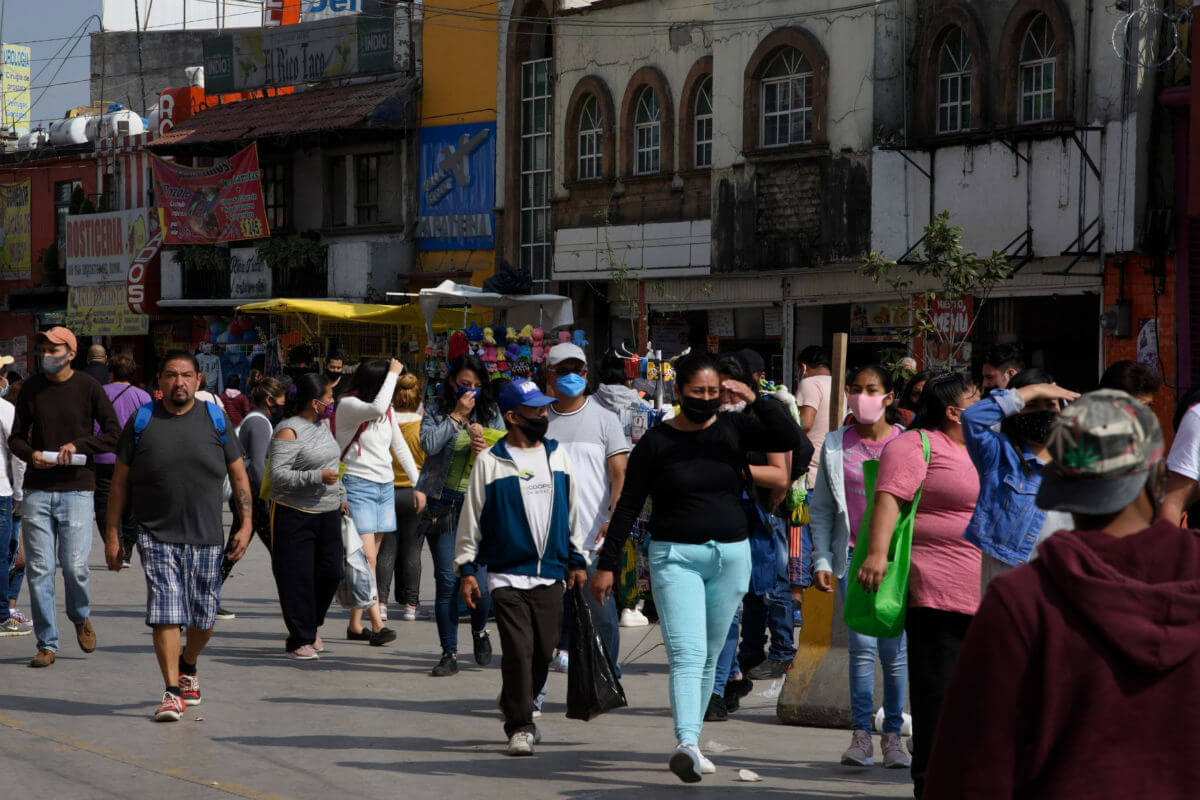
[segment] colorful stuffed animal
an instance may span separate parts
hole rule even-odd
[[[588,340],[586,339],[585,332],[581,329],[575,329],[573,337],[573,343],[582,349],[588,345]]]
[[[518,342],[518,338],[517,331],[512,327],[508,327],[506,333],[506,343],[510,344]]]
[[[477,357],[482,355],[483,351],[483,339],[484,331],[476,323],[472,322],[466,330],[466,334],[468,342],[468,350],[470,354]]]
[[[558,331],[558,343],[571,343],[571,332],[566,330]]]
[[[528,324],[519,331],[518,336],[519,343],[532,345],[533,335],[533,328],[531,324]]]
[[[466,355],[469,351],[469,345],[467,335],[464,331],[459,330],[452,333],[450,337],[447,352],[447,356],[448,360],[452,361],[461,356]]]
[[[509,361],[515,361],[520,355],[521,346],[514,340],[509,343],[506,348],[506,354]]]
[[[544,360],[545,354],[544,342],[545,332],[542,328],[534,328],[533,333],[532,357],[533,363],[540,363]]]

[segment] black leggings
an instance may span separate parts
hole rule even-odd
[[[272,566],[285,624],[289,633],[286,645],[288,651],[313,643],[333,599],[343,574],[344,551],[341,535],[341,513],[337,510],[319,513],[308,513],[276,503],[271,506],[271,538]]]
[[[419,587],[421,575],[421,559],[422,535],[419,529],[422,515],[417,513],[413,505],[413,489],[408,487],[397,487],[394,492],[397,530],[383,535],[378,556],[376,569],[379,601],[386,604],[389,591],[395,578],[395,600],[399,605],[419,606]]]
[[[907,634],[909,697],[913,723],[913,743],[912,774],[915,798],[919,800],[922,796],[934,739],[946,691],[972,616],[964,614],[920,607],[907,609],[905,628]]]

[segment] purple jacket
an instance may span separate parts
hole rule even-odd
[[[118,419],[123,429],[138,408],[152,400],[149,394],[143,390],[131,384],[109,383],[102,387],[114,407]],[[116,453],[101,453],[94,457],[95,463],[113,465],[116,461]],[[100,428],[97,424],[96,428],[98,433]]]

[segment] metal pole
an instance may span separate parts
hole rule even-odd
[[[140,102],[141,106],[139,113],[144,114],[146,106],[146,96],[142,52],[142,27],[138,0],[134,0],[136,37],[140,87]]]

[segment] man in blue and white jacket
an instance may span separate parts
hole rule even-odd
[[[503,649],[500,707],[504,715],[509,756],[531,755],[539,735],[533,721],[534,693],[543,686],[563,622],[562,581],[570,588],[586,583],[585,527],[579,516],[570,459],[554,440],[545,439],[548,426],[548,406],[557,401],[543,394],[531,380],[515,380],[500,391],[498,402],[508,434],[491,448],[480,453],[472,470],[457,533],[455,564],[461,579],[462,597],[472,609],[481,593],[474,574],[484,566]]]

